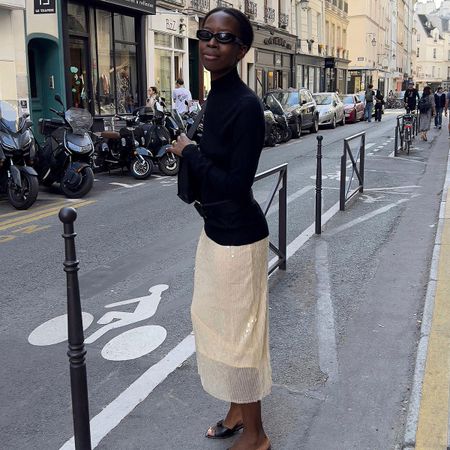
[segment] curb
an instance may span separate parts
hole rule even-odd
[[[450,178],[450,148],[449,150],[447,164],[447,168],[440,206],[438,224],[432,256],[430,272],[426,294],[417,352],[413,381],[411,392],[402,448],[405,450],[414,450],[416,442],[416,435],[419,416],[423,382],[424,378],[428,347],[429,336],[431,331],[434,308],[438,274],[438,269],[441,246],[441,239],[444,225],[446,205],[449,196]]]

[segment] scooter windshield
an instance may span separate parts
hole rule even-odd
[[[2,126],[13,133],[18,133],[20,126],[20,120],[18,110],[18,105],[17,101],[12,101],[2,100],[0,103],[0,121]]]
[[[79,108],[71,108],[65,112],[65,118],[68,123],[71,127],[74,134],[83,135],[91,129],[93,123],[93,119],[91,114],[87,110]]]

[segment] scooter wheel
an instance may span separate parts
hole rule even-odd
[[[136,179],[147,179],[152,174],[153,168],[153,164],[152,160],[148,157],[143,156],[144,161],[137,158],[132,160],[130,167],[131,175]]]
[[[22,189],[20,188],[13,183],[12,182],[8,183],[8,189],[7,193],[8,197],[8,200],[13,207],[19,210],[26,210],[36,201],[38,194],[39,189],[39,185],[37,177],[29,174],[25,172],[21,172]]]
[[[86,167],[81,171],[82,180],[78,187],[73,190],[71,189],[62,182],[61,182],[60,186],[62,191],[66,197],[71,198],[81,198],[88,194],[92,188],[94,183],[94,174],[91,167]]]
[[[180,165],[178,156],[172,154],[170,155],[166,153],[166,154],[161,157],[158,163],[159,168],[162,173],[169,176],[173,176],[178,174]]]

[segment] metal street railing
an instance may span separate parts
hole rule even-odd
[[[269,245],[270,249],[277,255],[277,260],[269,268],[269,275],[278,268],[281,270],[286,270],[287,252],[287,170],[288,164],[286,163],[256,175],[254,180],[255,182],[273,175],[279,175],[262,208],[265,215],[268,213],[277,192],[279,192],[279,204],[278,213],[279,217],[278,224],[278,247],[270,241]]]
[[[340,210],[344,212],[346,203],[359,193],[362,193],[364,188],[364,174],[365,152],[365,132],[362,132],[344,139],[344,147],[343,154],[341,158],[340,192]],[[350,146],[350,142],[355,140],[360,138],[360,144],[357,153],[354,155]],[[355,173],[359,182],[358,188],[351,192],[350,191]],[[352,165],[351,167],[352,171],[347,183],[347,156],[349,157]],[[358,165],[358,160],[359,162],[359,168]]]

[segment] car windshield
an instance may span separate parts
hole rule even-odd
[[[265,102],[268,108],[275,114],[279,115],[283,115],[284,113],[281,105],[279,101],[272,95],[268,95],[265,100]]]
[[[65,112],[65,118],[67,122],[68,122],[72,129],[74,134],[84,135],[85,133],[91,129],[93,123],[93,119],[91,114],[87,110],[79,108],[71,108]]]
[[[0,103],[0,118],[2,125],[12,132],[14,133],[18,132],[20,126],[20,122],[18,108],[18,101],[12,101],[2,100]]]
[[[314,94],[313,96],[318,106],[319,105],[329,105],[332,103],[333,99],[331,95],[327,94]]]
[[[347,105],[351,105],[354,104],[354,100],[353,96],[343,96],[342,99],[343,103]]]
[[[299,97],[298,92],[274,92],[276,93],[271,93],[271,94],[275,99],[279,101],[281,105],[286,106],[295,106],[299,104]]]

